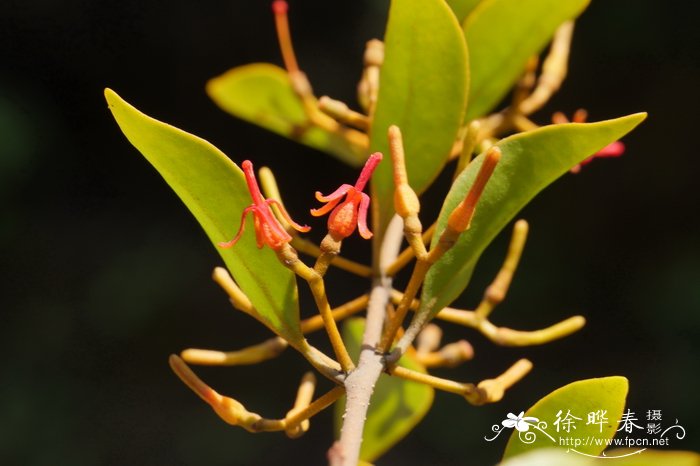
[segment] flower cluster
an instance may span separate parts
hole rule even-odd
[[[328,224],[329,233],[337,240],[341,240],[351,235],[357,227],[361,236],[366,239],[372,238],[372,234],[367,225],[367,215],[370,199],[363,191],[374,170],[382,158],[382,153],[374,153],[368,159],[355,185],[343,184],[334,193],[324,197],[320,192],[316,192],[316,198],[320,201],[328,204],[318,209],[311,209],[311,215],[320,216],[331,212],[329,217]],[[258,249],[266,245],[274,250],[278,250],[285,244],[289,243],[292,239],[291,235],[286,231],[272,212],[271,205],[277,206],[283,218],[296,230],[300,232],[309,232],[310,226],[300,225],[293,221],[280,202],[274,199],[265,199],[260,190],[250,160],[242,162],[242,167],[246,181],[253,203],[243,211],[239,230],[232,240],[218,244],[223,248],[230,248],[238,242],[244,231],[246,215],[252,211]],[[346,199],[341,203],[344,195]]]

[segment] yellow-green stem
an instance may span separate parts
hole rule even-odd
[[[317,272],[300,261],[296,253],[289,245],[286,244],[276,252],[281,262],[287,267],[307,282],[311,291],[324,324],[337,359],[343,371],[347,372],[353,369],[354,365],[343,342],[329,304],[326,293],[324,279]]]

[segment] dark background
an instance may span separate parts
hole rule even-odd
[[[170,373],[166,356],[189,346],[234,350],[269,337],[269,333],[252,319],[231,310],[223,293],[209,279],[211,269],[222,262],[196,223],[177,198],[121,134],[106,107],[101,91],[108,85],[146,113],[210,140],[237,161],[248,158],[276,169],[291,212],[302,219],[316,188],[325,191],[356,178],[356,172],[317,152],[302,147],[223,114],[203,93],[204,82],[231,67],[255,61],[281,63],[267,1],[3,1],[0,17],[0,196],[4,200],[0,225],[0,462],[4,465],[212,465],[322,464],[332,439],[330,410],[313,419],[311,432],[295,442],[280,434],[251,434],[224,424]],[[456,465],[496,463],[506,440],[486,444],[482,437],[509,412],[519,412],[556,387],[580,378],[618,374],[630,378],[629,406],[639,413],[661,408],[667,425],[677,418],[689,434],[673,448],[700,450],[697,359],[700,352],[700,255],[698,215],[698,152],[689,141],[695,136],[699,74],[697,12],[685,9],[692,2],[595,1],[583,15],[575,33],[570,76],[561,93],[535,119],[544,124],[552,111],[588,107],[592,121],[647,110],[650,118],[627,138],[624,158],[598,161],[576,176],[568,175],[541,194],[521,215],[531,222],[531,237],[510,295],[493,317],[497,324],[532,330],[579,313],[589,318],[587,328],[566,340],[527,350],[496,348],[471,331],[446,325],[447,340],[465,337],[474,343],[478,359],[455,370],[438,372],[463,381],[494,376],[523,354],[535,362],[535,370],[498,405],[475,409],[454,395],[439,393],[427,419],[378,464]],[[382,36],[387,1],[292,2],[291,22],[299,60],[318,91],[352,103],[365,40]],[[280,359],[254,367],[201,369],[199,373],[212,385],[268,417],[282,416],[307,365],[290,349]],[[483,257],[472,285],[458,305],[474,306],[504,256],[508,237],[502,235]],[[363,293],[367,284],[335,271],[330,278],[342,279],[336,301]],[[349,256],[367,257],[366,245],[354,237],[344,246]],[[302,307],[310,313],[311,301],[302,293]],[[312,220],[318,237],[324,221]]]

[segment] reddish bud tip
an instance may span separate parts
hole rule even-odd
[[[283,15],[287,14],[288,9],[288,5],[286,1],[284,0],[276,0],[272,2],[272,9],[274,14],[277,15]]]

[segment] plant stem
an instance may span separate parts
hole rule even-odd
[[[384,356],[375,352],[381,334],[385,311],[389,296],[386,285],[386,279],[378,278],[374,282],[370,295],[364,336],[363,337],[362,348],[356,369],[349,374],[345,380],[346,395],[347,397],[343,424],[339,441],[332,448],[329,452],[330,466],[354,466],[358,464],[364,426],[370,401],[376,382],[384,369]]]
[[[398,254],[403,234],[401,217],[395,217],[387,229],[381,249],[379,269],[381,275],[374,279],[369,299],[365,328],[357,368],[348,375],[345,381],[346,394],[347,398],[343,423],[340,438],[328,452],[330,466],[356,466],[358,462],[364,427],[371,398],[376,382],[385,368],[384,355],[376,352],[383,328],[386,307],[390,299],[391,279],[385,275],[385,267],[394,261]]]
[[[323,276],[300,261],[295,251],[287,244],[276,252],[281,263],[287,267],[307,282],[311,291],[327,331],[333,349],[343,371],[348,371],[355,367],[348,354],[335,322],[325,289],[325,284],[323,280]]]

